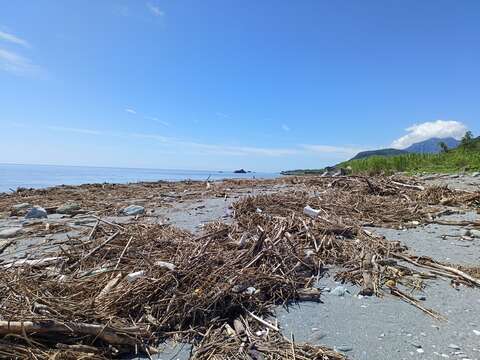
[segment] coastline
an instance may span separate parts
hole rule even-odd
[[[278,179],[248,180],[157,182],[146,182],[131,184],[92,184],[77,186],[62,186],[49,189],[27,190],[0,196],[0,229],[20,227],[24,232],[13,238],[14,242],[2,251],[0,264],[37,256],[42,248],[50,254],[56,247],[65,246],[65,241],[85,241],[99,219],[122,227],[143,226],[175,227],[200,237],[211,223],[233,224],[234,220],[233,204],[248,197],[262,198],[267,195],[273,195],[286,200],[298,193],[313,188],[320,198],[322,191],[337,191],[334,184],[350,181],[348,177],[283,177]],[[475,331],[480,330],[480,324],[471,325],[471,319],[463,309],[480,312],[480,303],[475,300],[478,295],[478,289],[461,288],[461,297],[440,279],[434,281],[425,291],[428,306],[449,314],[456,321],[447,326],[432,320],[408,305],[390,296],[383,298],[357,297],[360,287],[334,281],[334,275],[342,269],[330,267],[331,274],[324,277],[318,285],[322,289],[345,286],[349,292],[340,298],[323,289],[323,304],[305,303],[288,313],[280,308],[275,309],[281,327],[287,333],[294,333],[297,340],[315,344],[322,344],[359,359],[401,359],[417,350],[411,343],[419,344],[426,352],[452,355],[453,350],[448,348],[448,343],[455,343],[471,358],[475,358]],[[465,265],[478,265],[479,259],[474,254],[480,251],[478,239],[465,245],[461,237],[465,227],[454,225],[447,226],[419,224],[403,229],[375,227],[373,231],[391,240],[400,241],[419,253],[444,262],[448,261]],[[466,176],[451,178],[409,180],[420,186],[444,185],[473,192],[479,189],[480,179]],[[12,215],[11,208],[23,202],[44,207],[49,213],[47,219],[25,220],[24,214]],[[478,221],[478,214],[459,205],[443,208],[454,214],[440,218],[447,220]],[[144,207],[146,212],[141,215],[124,215],[121,210],[132,205]],[[70,214],[58,214],[60,206],[74,202],[80,206]],[[263,216],[268,216],[268,209],[259,205],[251,210]],[[175,358],[188,359],[190,346],[185,344],[185,350]],[[159,354],[159,359],[175,355],[175,351]],[[441,238],[446,234],[454,237],[447,243]],[[372,181],[388,181],[383,178],[372,178]],[[3,248],[9,240],[0,240]]]
[[[46,165],[12,164],[0,164],[0,192],[12,192],[18,188],[33,188],[38,189],[66,185],[80,185],[100,183],[107,183],[122,184],[144,182],[167,181],[173,182],[190,180],[197,181],[232,179],[275,178],[281,176],[279,173],[255,172],[237,173],[233,171],[217,170],[194,170],[129,168],[82,166]]]

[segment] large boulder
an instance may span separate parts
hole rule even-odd
[[[47,212],[44,208],[37,206],[35,206],[29,210],[25,216],[26,219],[38,219],[47,218],[48,216]]]
[[[59,214],[69,214],[69,215],[77,213],[81,208],[81,207],[79,204],[75,203],[67,203],[57,208],[56,212]]]

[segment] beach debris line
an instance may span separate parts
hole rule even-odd
[[[119,225],[97,216],[80,241],[62,244],[58,250],[43,253],[38,249],[23,259],[5,260],[0,264],[0,356],[11,358],[28,358],[49,359],[55,356],[73,359],[88,355],[98,359],[120,356],[125,353],[153,354],[164,339],[191,342],[194,346],[193,358],[199,360],[233,358],[248,359],[344,359],[343,355],[324,347],[300,344],[284,333],[272,317],[273,307],[299,301],[320,301],[322,291],[316,287],[317,280],[331,264],[343,269],[335,275],[338,281],[358,285],[362,295],[395,296],[438,320],[444,320],[443,315],[423,306],[413,293],[423,291],[427,280],[443,278],[470,286],[480,286],[474,272],[410,254],[400,242],[390,241],[365,229],[369,226],[384,226],[398,229],[432,222],[444,208],[440,200],[446,197],[467,207],[476,205],[478,194],[455,192],[442,188],[419,189],[417,183],[404,179],[349,177],[289,179],[295,186],[269,194],[242,198],[233,204],[232,223],[213,222],[204,226],[204,233],[198,236],[171,226],[134,222]],[[200,192],[211,191],[223,197],[227,188],[244,182],[229,182],[205,190],[205,183],[191,185]],[[117,204],[106,204],[110,210],[125,209]],[[86,200],[80,206],[85,209],[90,195],[84,194]],[[304,211],[308,205],[316,216]],[[346,286],[337,290],[345,296]]]

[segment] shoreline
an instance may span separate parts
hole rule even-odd
[[[232,178],[239,179],[266,178],[273,178],[282,176],[278,173],[253,172],[241,174],[230,171],[190,170],[182,170],[127,168],[101,167],[62,166],[52,165],[0,165],[0,192],[7,193],[15,191],[18,188],[33,188],[37,189],[46,188],[64,185],[80,185],[101,183],[120,184],[143,182],[170,181],[183,181],[187,180],[196,181],[219,180]]]
[[[147,182],[132,184],[94,184],[25,191],[0,197],[0,229],[19,227],[24,232],[10,239],[0,240],[2,249],[8,241],[15,241],[1,252],[0,265],[16,260],[38,257],[41,248],[49,254],[55,251],[55,246],[65,246],[65,241],[85,241],[100,219],[127,229],[133,226],[146,227],[177,228],[199,237],[213,224],[235,224],[236,218],[234,204],[249,197],[259,202],[250,210],[257,216],[270,218],[270,211],[281,211],[276,216],[283,214],[283,207],[289,208],[288,202],[306,191],[324,198],[323,202],[310,205],[318,207],[336,200],[323,194],[330,192],[349,197],[350,190],[342,195],[343,185],[358,186],[358,180],[347,177],[283,177],[275,179],[257,180],[192,181],[170,182]],[[331,274],[321,278],[318,286],[322,291],[323,303],[303,303],[298,307],[291,307],[291,313],[275,308],[279,325],[286,334],[294,333],[297,341],[326,346],[358,359],[403,359],[420,349],[433,356],[435,352],[452,356],[456,350],[449,349],[447,342],[457,344],[471,359],[480,358],[475,349],[476,331],[480,331],[480,324],[470,325],[472,319],[462,310],[480,311],[480,302],[476,302],[479,290],[461,286],[458,293],[442,279],[432,280],[424,292],[428,306],[450,316],[457,321],[446,325],[431,319],[410,305],[386,294],[385,298],[357,297],[361,287],[343,284],[333,279],[342,269],[328,265]],[[429,256],[444,263],[448,261],[466,266],[480,265],[480,238],[465,243],[462,237],[466,227],[459,225],[439,225],[395,220],[393,225],[371,229],[379,236],[408,245],[414,253]],[[465,196],[480,188],[480,178],[460,177],[453,178],[407,180],[416,186],[449,185],[453,188],[462,188],[469,191]],[[464,221],[471,223],[478,221],[479,215],[460,203],[456,205],[435,205],[431,211],[448,211],[453,214],[438,218],[444,221]],[[25,220],[22,213],[12,216],[11,209],[22,202],[43,206],[49,213],[47,219]],[[120,211],[132,205],[144,207],[145,213],[137,215],[125,215]],[[61,206],[74,202],[80,205],[69,214],[58,213]],[[278,205],[262,203],[268,194],[279,199]],[[190,344],[176,357],[183,360],[189,358]],[[371,178],[374,185],[388,184],[388,178]],[[333,294],[336,287],[345,287],[349,293],[339,296]],[[177,351],[160,353],[158,359],[171,358]],[[371,201],[376,201],[395,194],[367,197]],[[410,198],[419,194],[419,190],[407,190]],[[335,217],[342,218],[350,214],[350,210]],[[407,227],[398,230],[397,223]],[[390,316],[402,313],[402,318]],[[363,186],[357,190],[369,190]],[[344,184],[337,189],[335,184]]]

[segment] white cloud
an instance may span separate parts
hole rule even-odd
[[[146,116],[145,119],[153,121],[165,126],[170,126],[170,123],[166,121],[158,119],[158,118],[150,116]]]
[[[84,134],[91,135],[100,135],[101,133],[100,131],[88,129],[78,128],[65,127],[57,126],[49,126],[48,129],[56,131],[69,132]]]
[[[415,143],[423,141],[434,137],[439,138],[451,137],[459,139],[464,135],[468,128],[463,123],[456,121],[452,121],[436,120],[438,121],[426,122],[410,126],[405,130],[409,133],[392,142],[392,147],[401,149],[406,148]]]
[[[288,132],[291,130],[289,126],[285,124],[281,124],[283,125],[281,127],[283,131]]]
[[[18,75],[24,75],[29,73],[33,73],[37,72],[40,68],[32,63],[29,59],[10,51],[5,50],[0,48],[0,69]]]
[[[12,34],[0,31],[0,40],[6,41],[15,44],[20,45],[26,48],[30,48],[31,46],[27,41]]]
[[[153,15],[160,17],[165,15],[165,12],[163,11],[157,6],[151,3],[147,3],[147,7]]]
[[[127,108],[124,110],[128,113],[133,114],[137,114],[137,113],[134,109],[128,108]]]

